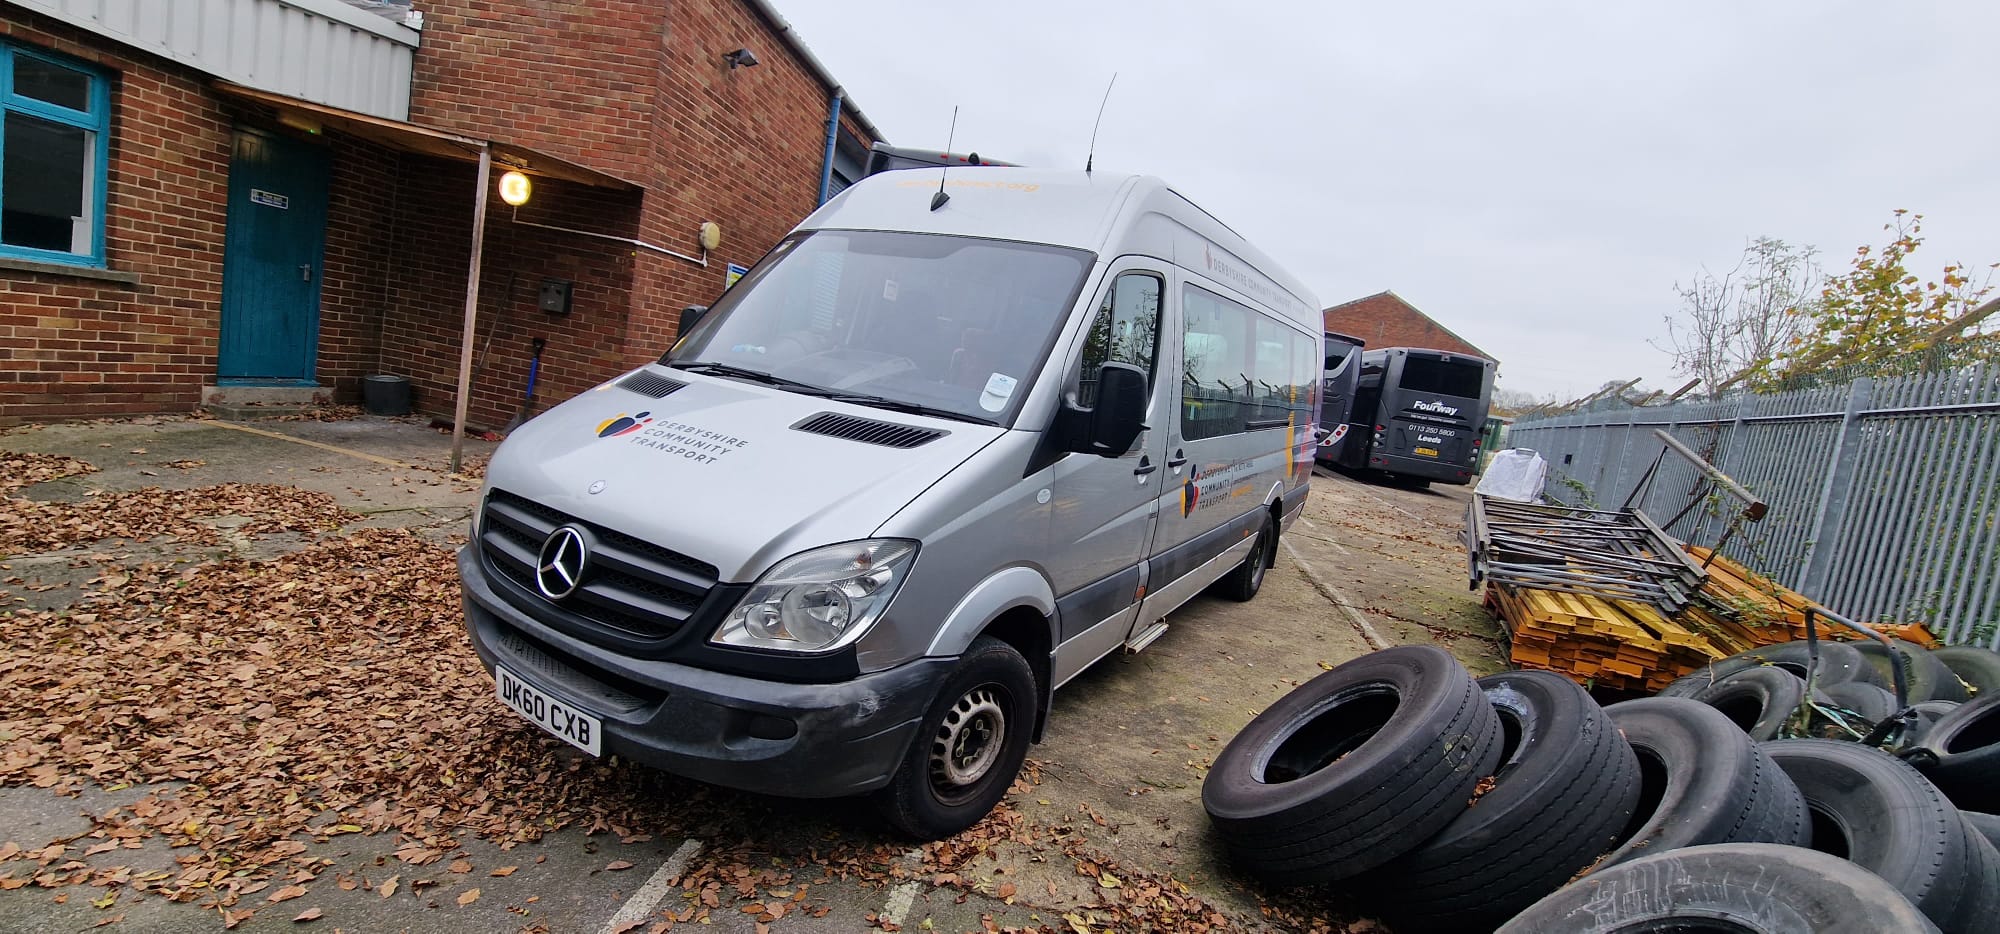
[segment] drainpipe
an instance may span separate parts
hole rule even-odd
[[[839,130],[839,121],[842,107],[843,95],[840,89],[836,88],[830,99],[829,107],[830,111],[825,146],[824,158],[818,198],[818,203],[823,205],[828,199]]]

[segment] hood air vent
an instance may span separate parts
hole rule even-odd
[[[662,398],[684,387],[687,384],[648,371],[642,370],[620,381],[617,385],[625,389],[654,398]]]
[[[948,434],[940,430],[916,427],[829,412],[824,412],[809,417],[790,427],[796,430],[866,443],[902,449],[914,448]]]

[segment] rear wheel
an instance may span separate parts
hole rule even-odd
[[[918,734],[888,786],[876,793],[876,802],[889,822],[904,833],[927,841],[951,836],[979,822],[1004,796],[1025,758],[1035,711],[1036,682],[1027,661],[1012,646],[988,636],[976,640],[947,680],[923,720]]]
[[[1267,513],[1259,527],[1256,541],[1242,563],[1222,579],[1220,591],[1232,600],[1247,602],[1255,597],[1264,581],[1268,569],[1274,561],[1278,529]]]

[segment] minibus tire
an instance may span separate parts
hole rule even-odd
[[[1551,671],[1524,670],[1491,675],[1477,681],[1503,722],[1504,748],[1493,786],[1420,847],[1354,881],[1352,887],[1381,905],[1398,932],[1487,930],[1560,887],[1615,842],[1633,814],[1639,798],[1639,766],[1633,751],[1597,703],[1575,682]]]
[[[1790,739],[1765,743],[1762,748],[1799,787],[1813,820],[1810,848],[1844,858],[1884,878],[1943,929],[1950,930],[1961,901],[1975,895],[1962,887],[1980,880],[1970,877],[1984,863],[1980,838],[1942,793],[1905,761],[1853,742],[1823,739]]]
[[[923,718],[917,734],[888,785],[874,794],[875,802],[890,825],[909,836],[924,840],[944,839],[965,830],[984,818],[1007,793],[1025,758],[1034,723],[1037,686],[1033,672],[1020,652],[1007,643],[984,635],[973,642],[945,681]],[[999,724],[998,749],[961,790],[951,789],[947,770],[959,764],[979,766],[976,748],[974,763],[957,763],[952,753],[968,751],[962,740],[978,740],[980,723]]]
[[[1797,676],[1779,667],[1760,666],[1736,673],[1704,689],[1691,697],[1724,713],[1754,741],[1776,740],[1789,719],[1798,711],[1805,696],[1805,683]]]
[[[1605,868],[1658,851],[1715,843],[1765,842],[1801,846],[1809,839],[1808,811],[1796,785],[1737,725],[1715,708],[1688,698],[1653,698],[1623,701],[1604,708],[1638,756],[1641,767],[1641,805],[1617,846],[1598,865]]]
[[[1218,592],[1234,601],[1247,602],[1253,599],[1260,590],[1268,569],[1273,563],[1276,551],[1277,529],[1267,512],[1258,529],[1256,543],[1242,563],[1230,572],[1221,582]]]
[[[1895,646],[1907,661],[1906,669],[1908,693],[1907,702],[1912,704],[1933,700],[1967,701],[1970,697],[1964,685],[1948,665],[1923,646],[1902,639],[1894,639]],[[1883,686],[1892,690],[1894,684],[1888,647],[1870,639],[1854,642],[1855,646],[1877,670],[1878,679]]]
[[[1492,774],[1502,746],[1500,719],[1469,672],[1451,655],[1435,645],[1396,646],[1349,661],[1291,691],[1252,719],[1218,754],[1203,783],[1202,800],[1215,832],[1234,865],[1277,886],[1334,882],[1370,870],[1414,848],[1460,814],[1479,780]]]
[[[1932,656],[1943,662],[1956,674],[1960,681],[1977,692],[1974,696],[1982,696],[1989,693],[2000,694],[2000,652],[1977,646],[1959,645],[1942,647],[1932,651]]]
[[[1544,898],[1500,927],[1495,934],[1613,934],[1646,931],[1728,931],[1746,934],[1936,934],[1940,930],[1888,882],[1847,860],[1801,847],[1751,842],[1697,846],[1648,854],[1596,872]]]
[[[1923,733],[1920,746],[1929,753],[1910,760],[1960,808],[1991,813],[2000,812],[2000,693],[1961,705],[1935,722]]]

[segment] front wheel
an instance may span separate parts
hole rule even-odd
[[[876,794],[876,801],[885,818],[900,831],[926,841],[947,838],[978,823],[1004,796],[1024,761],[1035,714],[1036,681],[1027,661],[1012,646],[987,636],[976,640],[946,681],[924,718],[917,736],[888,785]]]

